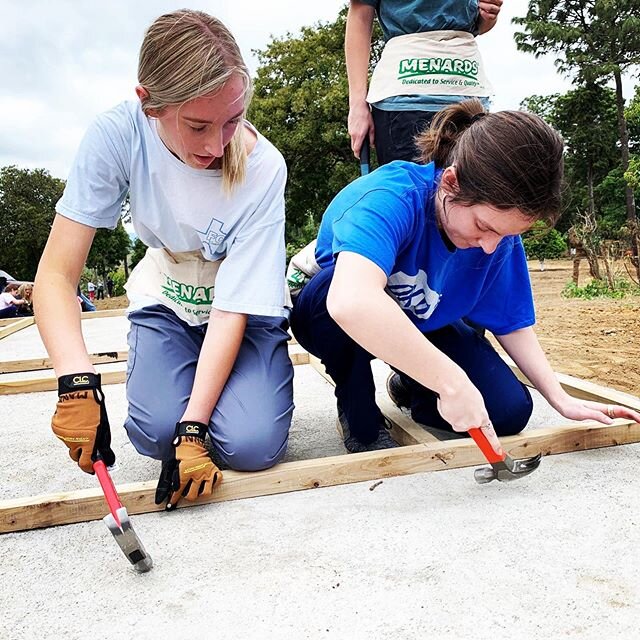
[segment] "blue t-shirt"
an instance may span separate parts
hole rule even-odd
[[[364,4],[375,8],[383,33],[385,42],[396,36],[441,30],[451,30],[464,31],[477,34],[477,22],[479,13],[478,0],[413,0],[409,1],[401,0],[359,0]]]
[[[535,324],[534,306],[524,250],[519,236],[504,237],[492,255],[487,255],[480,248],[448,249],[437,226],[434,202],[441,172],[436,170],[434,164],[420,165],[403,161],[394,161],[351,183],[336,196],[324,214],[317,239],[316,260],[322,268],[332,265],[340,251],[354,252],[372,261],[387,274],[387,290],[421,332],[435,330],[466,317],[499,336]]]
[[[385,42],[394,37],[403,35],[442,30],[464,31],[477,35],[479,11],[478,0],[445,0],[441,1],[429,0],[359,0],[364,4],[374,7],[383,32]],[[375,103],[376,107],[383,110],[400,111],[422,110],[427,111],[438,111],[451,104],[456,104],[465,98],[454,95],[403,95],[390,97]],[[482,98],[485,108],[489,108],[489,99]]]

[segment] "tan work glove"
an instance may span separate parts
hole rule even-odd
[[[174,448],[174,457],[163,462],[160,478],[157,487],[155,497],[155,503],[160,504],[167,500],[166,511],[175,509],[180,499],[184,497],[188,500],[193,500],[202,495],[211,495],[214,488],[222,479],[222,473],[214,463],[204,445],[207,425],[193,421],[184,421],[176,424],[174,439],[172,443]]]
[[[115,455],[110,446],[111,440],[110,427],[104,402],[104,396],[102,392],[100,374],[88,373],[80,373],[61,376],[58,380],[58,388],[59,398],[51,424],[54,433],[69,449],[69,455],[83,471],[93,474],[93,463],[99,453],[107,466],[114,465]]]

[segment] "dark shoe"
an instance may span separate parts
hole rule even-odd
[[[343,412],[339,410],[338,417],[338,430],[342,432],[344,445],[349,453],[355,453],[393,448],[397,448],[399,446],[392,438],[389,432],[391,426],[385,417],[382,424],[380,425],[377,439],[369,444],[364,444],[351,435],[348,423]]]
[[[399,374],[394,372],[391,372],[386,381],[386,388],[389,396],[395,405],[401,408],[411,408],[411,396],[410,392],[403,383]]]

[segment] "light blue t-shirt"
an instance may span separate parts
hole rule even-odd
[[[535,324],[535,317],[531,288],[523,246],[519,236],[504,237],[492,255],[487,255],[480,248],[448,249],[437,226],[434,201],[441,172],[436,172],[434,164],[420,165],[403,161],[394,161],[351,183],[336,196],[327,209],[321,222],[315,256],[319,265],[324,268],[334,263],[336,256],[342,251],[354,252],[374,262],[387,276],[387,290],[421,332],[435,330],[466,317],[499,336]]]
[[[215,295],[212,306],[223,311],[258,315],[285,316],[284,281],[285,257],[284,230],[284,191],[286,180],[286,165],[280,152],[254,129],[258,139],[247,160],[246,179],[229,194],[224,191],[221,170],[191,168],[173,155],[160,139],[155,121],[143,114],[139,101],[126,101],[98,116],[85,134],[75,158],[62,196],[55,210],[64,217],[94,228],[114,228],[120,216],[121,204],[128,191],[130,198],[132,223],[139,238],[149,247],[166,248],[173,252],[200,251],[206,260],[215,261],[223,259],[215,280]]]
[[[478,0],[413,0],[409,1],[397,0],[359,0],[364,4],[375,8],[382,29],[385,42],[396,36],[442,30],[462,31],[477,35],[477,26],[479,14]],[[402,95],[389,97],[374,104],[378,109],[396,111],[423,110],[428,111],[438,111],[451,104],[458,104],[464,98],[454,95]],[[489,108],[489,99],[482,98],[485,108]]]

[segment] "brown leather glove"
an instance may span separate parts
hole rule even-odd
[[[99,453],[107,466],[114,465],[115,455],[110,446],[111,440],[110,428],[101,387],[100,374],[88,373],[81,373],[62,376],[58,379],[59,399],[51,423],[53,432],[69,449],[69,455],[85,472],[93,474],[93,464]]]
[[[155,503],[160,504],[168,499],[165,510],[174,510],[182,496],[189,500],[193,500],[202,495],[210,495],[215,487],[222,479],[222,473],[214,463],[204,445],[208,425],[192,421],[177,422],[173,443],[174,449],[174,457],[163,462],[160,478],[156,490]]]

